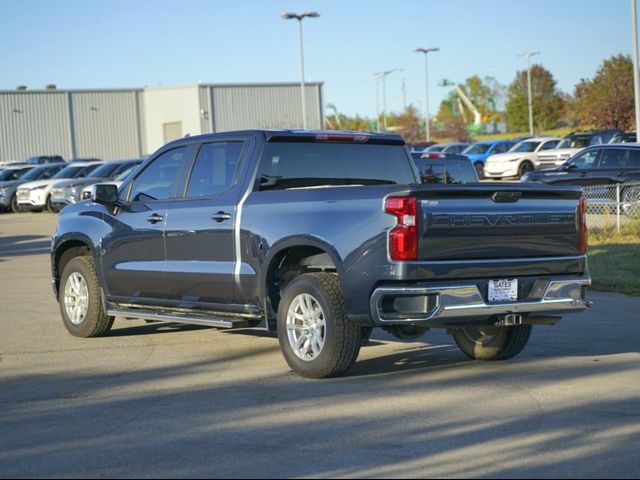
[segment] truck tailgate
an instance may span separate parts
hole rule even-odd
[[[417,195],[419,207],[419,235],[418,256],[420,260],[444,261],[459,260],[570,256],[579,255],[579,225],[578,213],[581,191],[579,187],[565,186],[559,187],[516,184],[486,184],[469,185],[420,186]]]

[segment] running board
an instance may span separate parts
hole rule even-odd
[[[141,319],[157,321],[200,325],[221,328],[241,328],[248,327],[248,321],[244,319],[229,318],[229,319],[216,318],[211,316],[193,313],[188,314],[179,312],[162,312],[139,309],[107,309],[107,315],[117,317],[121,317]]]

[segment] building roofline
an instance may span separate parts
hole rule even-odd
[[[16,90],[0,89],[0,94],[25,94],[58,93],[120,93],[143,92],[146,90],[169,89],[205,87],[205,88],[216,87],[228,88],[231,87],[300,87],[300,82],[249,82],[247,83],[199,83],[179,85],[168,85],[139,87],[123,88],[94,88],[84,89],[80,88],[76,89],[72,88],[64,89],[36,89]],[[305,82],[305,86],[323,86],[325,82],[319,81],[313,82]]]

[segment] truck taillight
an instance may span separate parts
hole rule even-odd
[[[583,254],[587,254],[588,244],[588,233],[586,220],[587,208],[587,203],[585,197],[581,197],[579,202],[578,213],[578,222],[579,244],[579,252]]]
[[[397,224],[389,233],[389,253],[392,260],[402,261],[413,260],[417,260],[418,240],[417,209],[417,202],[415,197],[387,197],[385,204],[385,212],[392,215],[396,216]]]

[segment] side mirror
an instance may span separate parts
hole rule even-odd
[[[116,185],[110,184],[97,184],[92,186],[91,196],[91,200],[96,203],[102,204],[108,206],[114,206],[118,200],[118,190]]]
[[[563,170],[565,171],[569,171],[575,169],[576,167],[576,165],[574,164],[564,164],[563,166]]]

